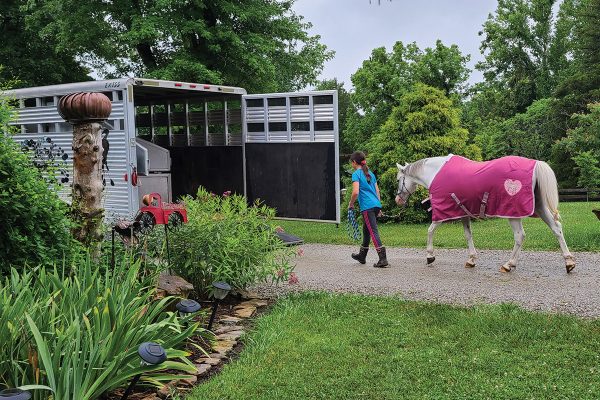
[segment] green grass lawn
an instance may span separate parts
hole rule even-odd
[[[571,317],[527,312],[513,305],[481,306],[467,308],[403,301],[399,299],[317,293],[306,293],[285,298],[275,306],[271,313],[258,319],[255,330],[245,338],[247,345],[239,359],[226,366],[220,374],[198,387],[188,396],[186,400],[225,399],[555,399],[597,399],[600,393],[600,321],[581,320]]]
[[[581,251],[600,251],[600,222],[591,211],[594,208],[600,208],[600,203],[561,203],[560,210],[566,241],[572,250]],[[337,229],[334,224],[288,221],[277,221],[288,232],[301,237],[308,243],[355,244],[347,235],[344,222]],[[512,231],[507,221],[503,219],[492,219],[484,221],[477,221],[473,223],[473,233],[475,246],[482,249],[512,249],[514,243]],[[404,224],[388,223],[380,225],[380,233],[383,243],[388,246],[410,247],[425,248],[428,224]],[[524,250],[555,250],[559,248],[557,240],[546,225],[539,218],[527,218],[524,223],[526,237],[524,245]],[[446,248],[466,248],[466,242],[464,238],[462,222],[442,224],[436,231],[434,239],[434,246]]]

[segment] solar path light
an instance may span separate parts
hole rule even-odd
[[[138,354],[142,360],[141,363],[143,365],[158,365],[163,363],[167,358],[165,349],[161,345],[157,343],[151,342],[144,342],[139,346],[138,350]],[[140,373],[133,378],[130,384],[126,390],[120,400],[125,400],[129,395],[141,377],[142,373]]]
[[[214,299],[212,311],[211,315],[207,329],[211,330],[214,320],[218,306],[220,300],[223,300],[228,294],[231,290],[231,286],[225,282],[213,282],[213,286],[214,290],[213,293]]]
[[[201,305],[196,301],[191,299],[184,299],[182,300],[176,304],[176,307],[180,315],[180,316],[184,317],[197,312],[201,309]]]
[[[2,399],[19,400],[28,400],[32,397],[30,392],[21,389],[15,388],[11,388],[13,389],[5,389],[1,391],[0,392],[0,400]]]

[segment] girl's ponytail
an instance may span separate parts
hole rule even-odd
[[[371,178],[371,174],[369,173],[369,169],[366,163],[366,158],[364,153],[360,151],[356,151],[351,155],[350,159],[360,165],[362,170],[365,175],[367,182],[369,182],[370,184]]]

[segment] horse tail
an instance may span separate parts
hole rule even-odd
[[[553,216],[555,221],[559,221],[560,217],[558,209],[559,200],[557,180],[554,172],[546,162],[541,161],[537,161],[535,169],[537,187],[542,198],[546,199],[546,204]]]

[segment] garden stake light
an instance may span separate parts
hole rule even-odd
[[[31,399],[31,393],[17,388],[13,388],[15,389],[5,389],[1,391],[0,392],[0,399],[21,400],[27,400]]]
[[[197,312],[201,309],[201,305],[196,301],[191,299],[184,299],[182,300],[176,304],[176,307],[181,317],[185,317],[189,315]]]
[[[214,320],[218,306],[220,300],[224,299],[228,294],[231,289],[231,286],[225,282],[213,282],[213,286],[214,290],[213,295],[215,300],[214,301],[211,315],[207,329],[211,330]]]
[[[163,363],[167,358],[165,349],[160,345],[156,343],[152,342],[144,342],[139,346],[138,351],[139,356],[142,360],[141,365],[158,365]],[[133,378],[130,384],[126,390],[120,400],[125,400],[129,395],[139,380],[142,375],[141,373]]]

